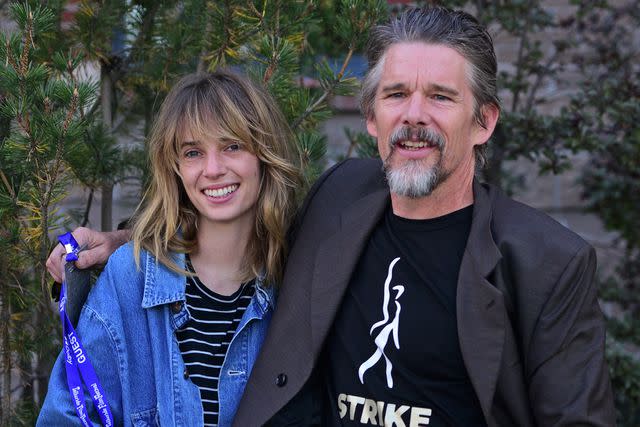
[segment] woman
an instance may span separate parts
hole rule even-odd
[[[134,218],[132,242],[115,251],[89,296],[81,314],[77,330],[89,359],[95,368],[116,425],[230,425],[267,328],[274,306],[274,284],[281,278],[285,249],[285,232],[294,209],[294,193],[300,178],[298,157],[291,145],[290,132],[279,110],[265,91],[245,78],[225,72],[188,75],[171,90],[163,104],[149,139],[152,182]],[[62,353],[53,368],[48,393],[37,424],[41,425],[62,425],[79,422],[66,379]],[[97,412],[85,391],[86,409],[95,421]]]

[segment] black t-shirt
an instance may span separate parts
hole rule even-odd
[[[456,316],[456,293],[458,274],[471,224],[472,210],[471,206],[438,218],[426,220],[409,220],[397,216],[389,209],[372,234],[352,276],[332,330],[327,339],[324,356],[326,372],[324,388],[328,407],[324,412],[327,426],[357,426],[369,424],[391,426],[486,426],[477,397],[470,382],[459,347]]]

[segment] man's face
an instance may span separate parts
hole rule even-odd
[[[469,65],[465,59],[453,49],[441,45],[414,42],[396,44],[389,48],[385,55],[375,99],[373,117],[367,118],[367,128],[370,134],[377,138],[379,152],[383,161],[392,193],[414,198],[427,196],[440,185],[454,189],[471,182],[474,173],[475,163],[473,147],[488,141],[497,119],[497,110],[490,112],[486,130],[474,120],[474,100],[468,80]]]

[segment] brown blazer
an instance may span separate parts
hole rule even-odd
[[[596,263],[593,249],[578,236],[542,213],[510,199],[493,187],[475,182],[473,220],[459,275],[457,294],[457,318],[460,348],[472,383],[489,426],[543,426],[576,425],[613,426],[615,417],[611,387],[604,356],[605,330],[593,280]],[[295,233],[276,310],[262,350],[255,364],[236,415],[234,426],[261,426],[296,396],[310,376],[331,326],[354,268],[370,234],[389,204],[389,191],[382,174],[380,160],[351,160],[335,166],[321,177],[311,190],[294,227]],[[293,418],[290,425],[302,424]]]

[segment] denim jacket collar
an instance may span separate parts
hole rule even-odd
[[[145,271],[145,280],[143,297],[141,306],[144,308],[149,308],[178,301],[184,301],[186,298],[185,293],[186,283],[185,276],[181,274],[170,270],[166,268],[159,268],[157,259],[152,255],[146,251],[141,251],[141,263]],[[256,278],[256,301],[263,314],[270,308],[275,309],[275,290],[274,286],[266,286],[264,283],[265,274],[263,273]],[[185,266],[185,254],[181,253],[173,253],[173,259],[176,264],[184,268]]]

